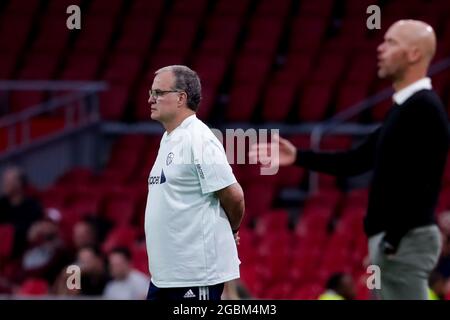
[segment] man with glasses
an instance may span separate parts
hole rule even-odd
[[[159,152],[150,174],[148,182],[149,190],[145,215],[145,230],[150,272],[152,276],[147,299],[152,300],[220,300],[225,282],[239,278],[239,262],[235,240],[244,212],[244,197],[242,189],[236,179],[228,162],[222,145],[209,128],[195,116],[201,99],[201,85],[198,75],[186,66],[174,65],[156,71],[149,98],[151,118],[161,123],[166,130],[161,140]]]

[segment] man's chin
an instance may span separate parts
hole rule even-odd
[[[153,111],[152,113],[151,111],[150,118],[153,120],[158,121],[159,117],[157,116],[155,111]]]
[[[381,70],[378,70],[377,74],[380,79],[386,79],[387,77],[387,73],[383,70],[379,69]]]

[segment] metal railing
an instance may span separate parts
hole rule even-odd
[[[31,145],[35,141],[31,141],[31,121],[36,118],[58,110],[63,110],[64,118],[64,131],[73,131],[73,129],[80,128],[89,124],[100,122],[98,95],[99,92],[107,89],[107,84],[103,82],[75,81],[0,81],[0,92],[6,92],[7,98],[12,91],[34,91],[57,92],[67,92],[59,96],[55,97],[48,101],[28,108],[22,111],[4,116],[0,120],[0,130],[7,130],[7,148],[1,157],[6,157],[11,153],[20,148],[25,148]],[[17,129],[20,130],[22,138],[19,144],[16,135]],[[77,115],[77,121],[75,121],[75,115]]]

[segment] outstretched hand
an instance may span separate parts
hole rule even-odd
[[[286,139],[282,138],[278,135],[273,135],[271,143],[265,143],[255,144],[251,146],[249,153],[249,157],[251,161],[260,163],[264,166],[269,167],[275,167],[293,165],[296,159],[297,151],[296,147],[290,142]],[[270,153],[275,150],[275,155]],[[272,144],[276,144],[275,146]]]

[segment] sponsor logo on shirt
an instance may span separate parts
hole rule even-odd
[[[160,176],[150,176],[148,180],[148,183],[149,185],[162,184],[166,182],[166,178],[164,174],[164,173],[163,169]]]

